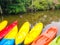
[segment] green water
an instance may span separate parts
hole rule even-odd
[[[60,21],[60,11],[58,10],[54,11],[43,11],[31,13],[20,14],[16,15],[3,15],[1,16],[0,14],[0,22],[4,20],[8,20],[9,24],[16,20],[18,20],[18,27],[20,27],[24,22],[28,21],[33,25],[39,22],[41,22],[45,25],[51,23],[53,21]]]

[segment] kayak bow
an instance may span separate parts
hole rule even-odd
[[[53,40],[57,33],[57,28],[55,27],[51,27],[39,36],[38,37],[35,41],[33,41],[32,45],[48,45],[52,40],[52,38]]]
[[[2,30],[7,26],[8,22],[9,21],[5,20],[1,22],[0,25],[0,32]]]
[[[15,44],[18,45],[22,43],[26,36],[29,31],[30,27],[30,23],[29,22],[25,22],[20,29],[17,35],[15,40]]]
[[[15,26],[14,27],[5,37],[1,40],[0,45],[4,45],[2,44],[7,45],[14,45],[16,35],[18,31],[17,25]]]
[[[60,36],[58,36],[50,43],[48,44],[50,45],[60,45]]]
[[[17,25],[17,21],[14,21],[14,22],[5,28],[1,31],[0,32],[0,40],[10,32],[13,27]]]
[[[37,35],[38,37],[42,31],[43,27],[43,24],[41,23],[37,23],[31,30],[26,37],[24,41],[24,44],[31,44],[36,37],[37,39]]]

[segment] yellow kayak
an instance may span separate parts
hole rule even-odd
[[[16,34],[17,36],[18,29],[17,24],[8,34],[3,38],[7,39],[5,38],[10,39],[15,39]]]
[[[6,27],[8,22],[9,21],[5,20],[1,22],[0,25],[0,31]]]
[[[0,45],[14,45],[16,35],[17,35],[18,30],[17,25],[15,26],[14,27],[5,37],[1,40]]]
[[[31,30],[26,37],[24,41],[24,44],[28,44],[32,43],[35,39],[36,37],[37,39],[37,35],[38,37],[41,32],[42,32],[43,26],[43,24],[41,23],[37,23]]]
[[[30,27],[30,23],[29,22],[25,22],[20,29],[17,35],[15,40],[15,44],[18,45],[22,43],[26,36],[29,31]]]

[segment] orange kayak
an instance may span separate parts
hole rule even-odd
[[[32,45],[48,45],[55,37],[57,33],[57,28],[55,27],[51,27],[39,36],[37,38],[35,41],[33,41]]]

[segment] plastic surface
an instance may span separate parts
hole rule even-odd
[[[10,32],[3,38],[7,39],[15,39],[16,36],[18,32],[18,29],[17,24],[15,27],[14,25],[14,29],[13,27]]]
[[[0,32],[0,40],[10,32],[13,27],[17,25],[17,21],[14,21],[14,22],[5,28],[1,31]]]
[[[1,22],[0,25],[0,32],[2,30],[7,26],[8,22],[9,21],[5,20]]]
[[[18,30],[17,26],[13,26],[15,27],[3,38],[0,42],[0,45],[14,45],[16,35],[17,35]]]
[[[1,39],[0,45],[14,45],[14,39],[3,39],[2,41]]]
[[[41,23],[37,23],[31,30],[26,37],[24,41],[24,44],[29,44],[33,42],[34,39],[35,41],[35,37],[36,39],[38,35],[39,36],[42,31],[43,27],[43,24]]]
[[[48,44],[50,45],[60,45],[60,36],[58,36],[52,41],[50,41],[52,42]]]
[[[57,28],[56,27],[52,27],[48,29],[43,33],[39,36],[37,38],[35,41],[33,41],[32,45],[48,45],[55,37],[57,33]]]
[[[16,37],[15,42],[16,45],[21,44],[24,40],[26,36],[29,31],[30,27],[30,23],[29,22],[25,22],[20,29]]]

